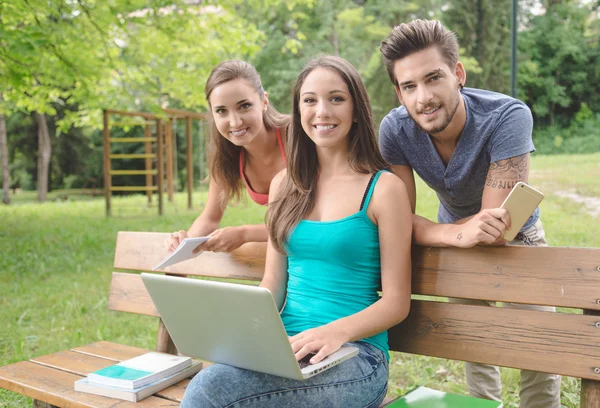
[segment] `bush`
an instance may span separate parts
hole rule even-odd
[[[575,116],[569,127],[551,126],[544,128],[534,129],[533,140],[538,154],[568,154],[591,153],[600,152],[600,113],[594,115],[584,103],[579,111]]]

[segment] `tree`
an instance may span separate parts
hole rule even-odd
[[[159,113],[162,106],[173,105],[196,109],[206,106],[203,94],[203,80],[215,64],[225,58],[245,58],[258,51],[258,42],[263,40],[261,31],[237,14],[238,1],[220,1],[218,6],[183,0],[164,1],[160,0],[116,0],[109,2],[97,0],[76,0],[68,2],[55,2],[43,0],[15,0],[0,3],[0,71],[6,74],[0,77],[0,89],[4,89],[4,97],[18,111],[36,114],[40,144],[44,151],[40,152],[39,188],[44,190],[48,172],[47,117],[56,116],[56,105],[77,107],[72,111],[65,111],[63,116],[56,124],[58,134],[66,131],[73,125],[101,125],[101,109],[108,107],[120,109],[151,110]],[[251,0],[248,4],[267,8],[278,2],[271,0]],[[290,7],[303,4],[305,0],[290,0],[283,2]],[[38,197],[45,198],[45,193],[39,190]]]
[[[535,117],[538,122],[552,125],[557,124],[568,125],[571,119],[580,109],[583,102],[593,111],[600,109],[600,100],[597,96],[600,92],[600,70],[598,66],[600,62],[599,42],[600,34],[589,29],[593,24],[592,3],[562,2],[553,1],[545,13],[531,18],[531,27],[520,35],[519,48],[522,61],[519,65],[519,96],[531,106]]]
[[[0,112],[0,161],[2,172],[2,186],[3,194],[2,201],[5,205],[10,203],[10,179],[8,165],[8,152],[7,143],[6,122],[4,113]]]

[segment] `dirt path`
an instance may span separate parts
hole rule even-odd
[[[595,217],[600,217],[600,198],[582,196],[572,191],[566,190],[561,191],[556,191],[552,194],[565,198],[566,198],[578,204],[582,204],[586,212]]]

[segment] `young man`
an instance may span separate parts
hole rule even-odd
[[[417,203],[413,170],[436,192],[439,199],[438,224],[413,214],[413,238],[417,244],[432,246],[454,246],[467,248],[480,244],[505,244],[501,237],[511,221],[508,213],[499,207],[516,183],[528,181],[530,154],[535,150],[531,138],[533,124],[530,111],[524,103],[505,95],[477,89],[463,88],[466,82],[466,72],[458,57],[458,43],[455,34],[443,27],[439,21],[416,20],[396,27],[382,43],[381,49],[388,72],[402,106],[394,109],[383,120],[380,127],[380,148],[384,157],[407,186],[413,212]],[[522,370],[521,375],[521,408],[560,408],[560,376]],[[466,363],[467,380],[471,395],[501,401],[502,392],[498,367],[471,363]],[[511,245],[545,245],[544,231],[536,209]],[[553,308],[504,303],[508,307],[553,311]],[[461,303],[479,303],[460,299]]]

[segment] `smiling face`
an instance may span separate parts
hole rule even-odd
[[[340,75],[332,70],[320,67],[310,72],[305,79],[300,89],[300,95],[299,104],[302,128],[309,137],[317,146],[327,148],[342,146],[347,147],[347,136],[353,124],[353,117],[354,107],[352,98],[347,85]]]
[[[209,101],[214,121],[219,133],[237,146],[244,146],[251,142],[264,129],[263,116],[263,112],[268,103],[266,91],[262,100],[254,87],[246,80],[241,78],[237,78],[215,87],[210,96]]]
[[[455,114],[461,104],[460,85],[465,83],[466,75],[463,66],[459,61],[455,67],[449,67],[442,55],[436,47],[430,47],[415,53],[394,62],[394,72],[397,83],[396,92],[400,101],[405,107],[411,117],[421,129],[431,135],[439,134],[450,126],[462,129],[462,125],[453,123],[454,119],[459,120]]]

